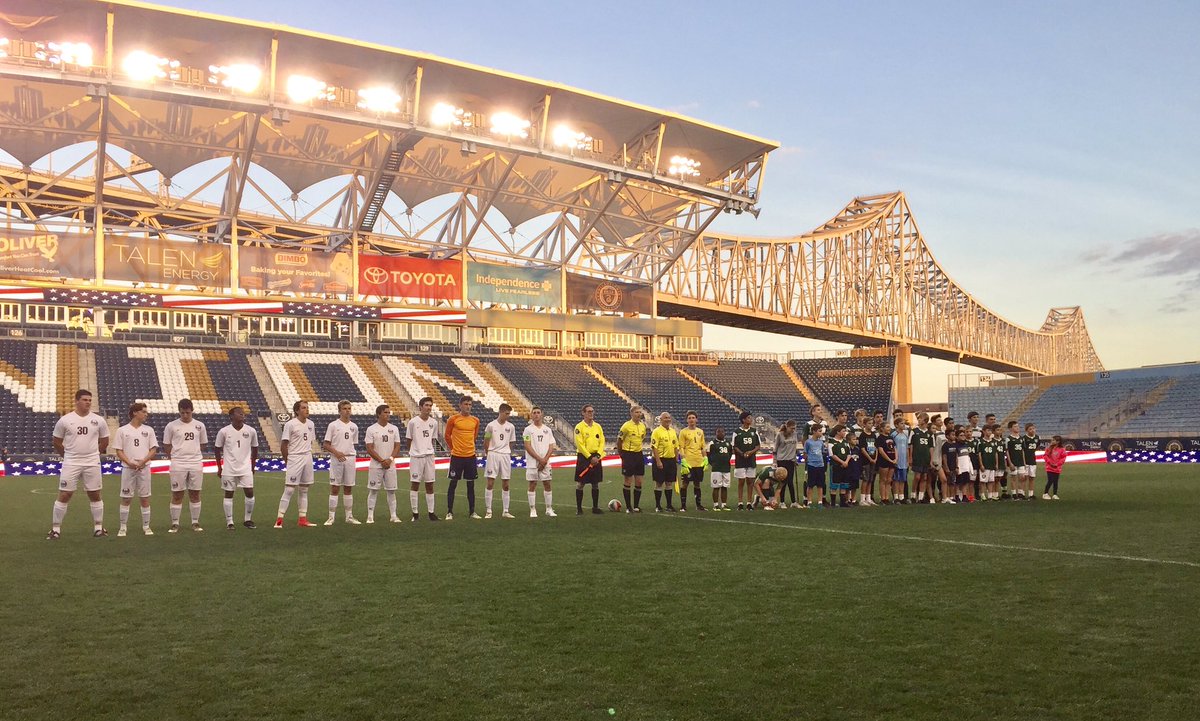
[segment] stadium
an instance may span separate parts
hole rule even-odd
[[[118,0],[10,0],[0,13],[0,491],[6,518],[5,684],[13,718],[78,717],[782,718],[786,717],[1185,718],[1197,693],[1196,631],[1160,622],[1200,588],[1194,500],[1174,502],[1200,456],[1200,363],[1106,369],[1079,306],[1050,308],[1041,327],[1025,328],[988,308],[943,269],[902,191],[857,195],[812,230],[780,238],[718,232],[724,218],[760,214],[768,159],[780,144],[675,113],[482,66],[285,27]],[[708,347],[704,330],[714,326],[841,343],[830,352]],[[925,403],[913,393],[913,355],[979,368],[949,377],[948,402]],[[838,448],[852,435],[851,457],[889,447],[892,466],[871,488]],[[1011,424],[1029,454],[986,460],[977,440],[1007,437]],[[176,431],[184,398],[199,451],[184,461]],[[756,438],[745,460],[712,449],[725,435]],[[257,438],[241,475],[226,433]],[[433,423],[429,456],[415,442],[412,423]],[[139,432],[158,453],[134,456],[128,443]],[[73,453],[88,444],[95,484]],[[176,473],[194,460],[198,476],[177,486]]]

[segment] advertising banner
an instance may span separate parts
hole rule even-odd
[[[350,291],[353,279],[353,260],[348,252],[323,252],[297,248],[273,248],[257,246],[240,246],[238,282],[241,289],[310,294],[344,294]]]
[[[81,233],[43,232],[12,229],[0,229],[0,276],[11,278],[38,279],[59,278],[94,279],[96,274],[92,235]]]
[[[176,285],[230,287],[230,267],[229,246],[223,244],[201,243],[155,238],[110,235],[105,238],[105,279]]]
[[[561,304],[561,294],[560,271],[553,269],[535,268],[476,262],[470,262],[468,266],[467,297],[472,300],[495,303],[509,303],[517,305],[558,308]]]
[[[567,298],[569,309],[654,315],[654,295],[652,286],[610,281],[569,273],[567,280]]]
[[[432,303],[442,301],[459,301],[462,297],[462,263],[458,260],[441,260],[404,256],[388,256],[359,254],[359,295],[412,299]]]

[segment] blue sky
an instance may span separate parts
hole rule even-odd
[[[1037,328],[1051,306],[1082,304],[1100,356],[1109,368],[1200,359],[1200,313],[1190,300],[1200,275],[1200,2],[947,2],[943,3],[765,2],[737,6],[725,2],[564,4],[543,2],[317,2],[310,0],[177,0],[171,5],[300,27],[496,67],[675,111],[782,142],[769,161],[761,219],[722,217],[715,230],[767,235],[803,233],[827,219],[854,196],[903,189],[936,256],[959,283],[1001,316]],[[941,399],[952,364],[915,362],[918,398]],[[705,337],[708,347],[758,346],[759,339],[715,329]],[[785,348],[821,348],[818,342],[787,339]]]

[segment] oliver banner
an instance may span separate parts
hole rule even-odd
[[[353,277],[353,260],[348,252],[315,252],[309,249],[293,248],[272,248],[257,246],[240,246],[238,280],[240,288],[250,290],[265,290],[275,292],[293,292],[305,294],[347,294],[351,289]]]
[[[81,233],[45,232],[10,229],[0,229],[0,276],[30,279],[59,278],[94,279],[96,274],[93,236]]]
[[[201,243],[155,238],[110,235],[105,238],[105,279],[112,280],[225,288],[230,286],[230,249],[227,244]]]
[[[408,299],[433,303],[441,301],[460,301],[462,297],[462,262],[458,260],[436,260],[417,257],[359,254],[359,294],[365,296],[379,296]]]
[[[553,269],[535,268],[476,262],[468,262],[467,297],[472,300],[494,303],[508,303],[516,305],[559,308],[561,304],[560,271]]]
[[[654,315],[654,295],[652,286],[611,281],[575,274],[567,274],[567,300],[569,309]]]

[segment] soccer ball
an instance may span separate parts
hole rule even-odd
[[[613,499],[608,502],[608,509],[613,512],[621,512],[623,509],[623,505],[621,501],[617,499]]]

